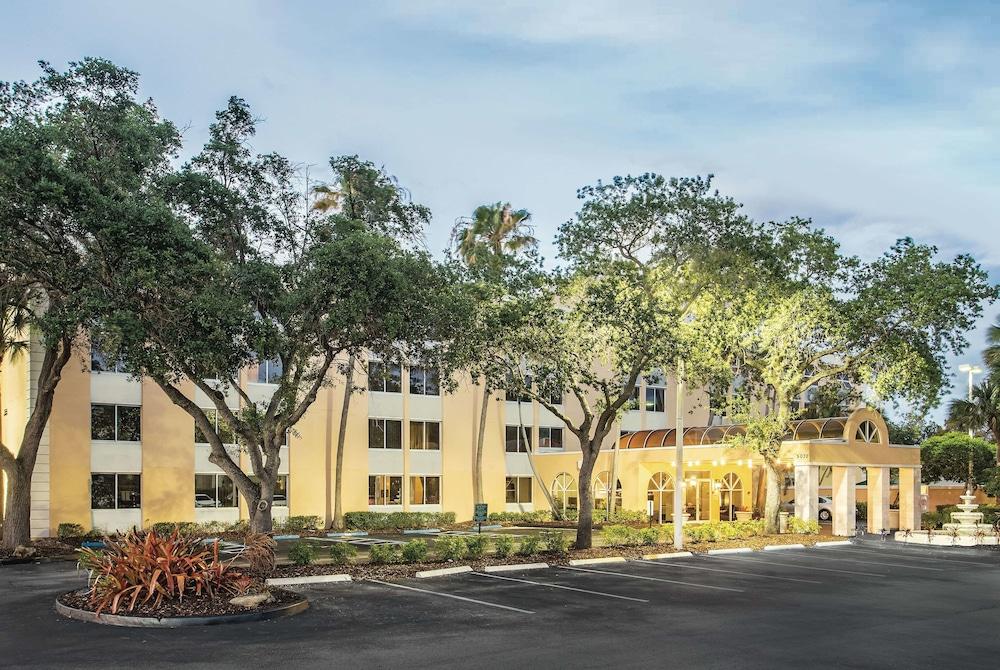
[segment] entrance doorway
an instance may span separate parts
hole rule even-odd
[[[712,483],[709,471],[686,472],[685,485],[685,512],[689,515],[689,519],[693,521],[708,521],[710,517]]]

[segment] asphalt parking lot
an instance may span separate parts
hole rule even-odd
[[[61,619],[51,609],[55,595],[82,583],[82,577],[65,564],[0,567],[0,667],[157,667],[178,663],[190,667],[498,667],[651,667],[772,668],[783,666],[940,668],[994,662],[1000,647],[995,633],[1000,626],[1000,554],[994,551],[953,552],[870,542],[854,546],[612,564],[492,574],[478,573],[393,583],[362,582],[301,587],[313,602],[310,610],[296,617],[269,622],[182,630],[121,629]]]

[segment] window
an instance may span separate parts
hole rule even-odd
[[[868,443],[875,443],[880,441],[879,429],[874,423],[868,420],[866,420],[861,422],[856,432],[856,440],[862,441]]]
[[[625,407],[625,411],[638,411],[640,407],[639,399],[641,390],[639,386],[635,386],[633,389],[632,396],[629,401],[626,402]]]
[[[563,429],[556,427],[539,427],[539,448],[563,450]]]
[[[531,427],[525,426],[522,432],[521,426],[513,425],[508,425],[505,429],[505,448],[506,452],[515,453],[527,453],[531,448],[530,438],[531,434]]]
[[[735,512],[743,510],[743,486],[740,477],[734,473],[728,473],[722,477],[720,489],[720,520],[732,521],[736,519]]]
[[[523,381],[523,387],[514,388],[508,388],[505,392],[505,400],[513,402],[530,402],[531,398],[526,391],[526,389],[530,389],[532,385],[532,377],[526,374]],[[508,386],[513,387],[515,384],[514,380],[508,375]],[[521,388],[525,389],[522,393]]]
[[[368,387],[370,391],[393,393],[401,393],[401,370],[399,364],[386,364],[380,361],[369,361],[368,368]]]
[[[410,504],[417,505],[433,505],[440,504],[440,476],[412,476],[409,478],[410,488]]]
[[[560,391],[554,391],[548,398],[550,404],[555,405],[563,405],[563,393]]]
[[[409,373],[409,390],[411,394],[422,395],[439,395],[439,372],[437,368],[417,367],[411,367]]]
[[[401,421],[397,420],[381,419],[369,419],[369,449],[402,449],[401,426]]]
[[[506,503],[532,503],[532,477],[506,477]]]
[[[272,500],[273,507],[288,507],[288,475],[277,475]],[[253,475],[249,476],[253,482],[259,484],[259,478]]]
[[[411,421],[409,425],[410,432],[409,437],[409,448],[412,450],[440,450],[440,423],[436,422]]]
[[[280,358],[276,358],[259,362],[257,370],[257,383],[278,384],[283,373],[283,365]]]
[[[552,496],[558,510],[565,515],[568,510],[576,510],[578,506],[577,497],[577,491],[575,481],[570,474],[565,472],[557,475],[553,482],[552,489]]]
[[[140,442],[141,430],[141,408],[137,406],[114,405],[104,404],[91,404],[91,440],[128,441]]]
[[[195,508],[237,508],[237,493],[232,479],[224,474],[195,474]]]
[[[673,502],[674,490],[673,478],[665,472],[657,472],[650,478],[647,489],[647,500],[652,501],[653,517],[659,524],[671,520],[674,508]]]
[[[645,408],[647,412],[664,412],[664,393],[665,389],[661,387],[653,387],[647,386],[645,390]]]
[[[402,502],[402,476],[378,475],[372,475],[368,477],[369,483],[369,505],[400,505]]]
[[[141,474],[92,474],[91,481],[91,509],[140,509]]]
[[[100,349],[100,344],[96,342],[91,342],[91,372],[102,372],[125,373],[126,371],[124,364],[121,360],[116,359],[112,360]]]
[[[236,444],[237,440],[234,432],[223,419],[221,419],[217,410],[213,408],[206,408],[202,410],[212,425],[221,440],[224,444]],[[194,429],[194,440],[196,444],[208,444],[209,440],[200,429],[196,423]]]
[[[608,510],[610,488],[609,483],[611,478],[609,471],[603,471],[596,477],[594,485],[594,510]],[[615,490],[615,494],[613,503],[614,509],[622,509],[622,488],[621,481],[617,479]]]

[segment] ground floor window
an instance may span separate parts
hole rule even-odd
[[[722,477],[720,484],[720,519],[726,521],[732,521],[736,519],[736,512],[743,510],[743,485],[740,477],[734,473],[728,473]]]
[[[272,503],[273,507],[288,507],[288,475],[277,475],[273,492]],[[253,482],[259,484],[260,480],[254,474],[249,477]]]
[[[653,518],[659,523],[663,523],[672,519],[674,508],[673,502],[674,490],[674,482],[672,477],[664,472],[657,472],[650,478],[647,489],[647,500],[652,501]]]
[[[137,509],[141,507],[141,474],[126,474],[103,473],[91,475],[91,509]]]
[[[576,510],[578,507],[578,496],[575,479],[569,474],[564,472],[557,475],[552,484],[552,492],[553,500],[559,510],[564,514],[570,510]]]
[[[595,510],[607,510],[609,502],[611,489],[610,487],[611,473],[608,471],[603,471],[597,475],[594,484],[594,506]],[[614,509],[622,509],[622,485],[620,480],[617,479],[614,494]]]
[[[195,474],[195,508],[232,508],[237,507],[237,493],[232,479],[224,474]]]
[[[402,477],[389,475],[369,475],[369,497],[368,505],[398,505],[402,504]]]
[[[419,505],[423,505],[440,504],[440,482],[441,478],[438,476],[412,476],[409,478],[410,488],[410,504]]]
[[[532,477],[506,477],[506,503],[532,503]]]

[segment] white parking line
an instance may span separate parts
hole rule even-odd
[[[615,594],[606,593],[549,583],[545,583],[529,580],[502,576],[494,574],[478,572],[474,572],[472,575],[532,585],[572,591],[594,595],[637,602],[648,603],[648,600]]]
[[[905,568],[918,570],[933,571],[944,571],[943,568],[928,567],[902,563],[898,563],[869,560],[865,558],[834,557],[828,552],[821,556],[813,554],[786,554],[781,557],[786,558],[805,558],[838,562],[852,562]]]
[[[641,559],[634,559],[633,563],[636,562],[664,567],[679,567],[699,570],[733,574],[765,579],[814,584],[821,584],[822,582],[812,580],[797,578],[768,575],[716,568],[694,565],[688,562],[674,562],[666,563]]]
[[[396,588],[406,590],[463,601],[525,614],[534,614],[535,612],[515,607],[478,600],[462,596],[425,589],[422,589],[395,583],[386,582],[374,579],[368,579],[368,581],[392,588]]]
[[[872,554],[879,554],[884,556],[890,554],[895,558],[915,561],[936,563],[937,562],[946,562],[989,567],[1000,567],[1000,564],[962,560],[955,558],[951,558],[927,556],[916,556],[910,555],[905,551],[900,551],[892,549],[876,550],[853,546],[849,548],[831,550],[829,553],[845,553],[856,551]]]
[[[875,577],[885,577],[888,575],[881,573],[875,573],[837,569],[812,566],[798,565],[791,563],[784,563],[776,561],[756,559],[757,558],[727,556],[715,556],[711,560],[732,560],[744,562],[751,562],[797,569],[812,570]]]
[[[705,589],[738,592],[743,592],[743,589],[708,585],[669,579],[651,577],[618,572],[566,566],[560,566],[566,570],[573,570],[582,572],[609,575],[618,577],[660,582]]]

